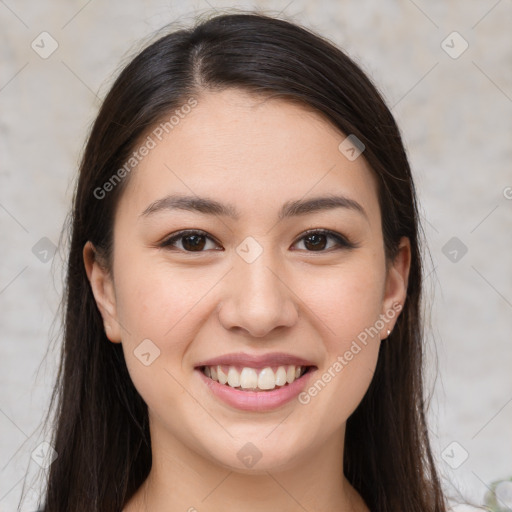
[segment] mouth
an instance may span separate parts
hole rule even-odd
[[[258,413],[270,412],[291,403],[305,388],[318,367],[313,364],[313,360],[308,360],[296,355],[280,352],[261,354],[239,353],[226,354],[196,363],[194,369],[199,378],[206,386],[206,390],[216,399],[233,408],[243,411]]]
[[[308,373],[316,369],[315,366],[296,365],[290,364],[291,365],[268,366],[261,368],[245,367],[234,365],[205,365],[195,368],[200,371],[209,379],[220,384],[236,390],[250,392],[268,392],[289,386],[301,378]]]

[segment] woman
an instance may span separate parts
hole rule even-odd
[[[50,468],[44,512],[97,511],[149,511],[310,510],[439,512],[447,510],[428,441],[422,380],[421,267],[417,202],[409,166],[396,123],[375,87],[354,62],[326,40],[290,22],[254,13],[215,16],[190,29],[171,32],[146,48],[121,72],[101,107],[83,155],[71,219],[63,356],[52,405],[56,405],[54,447],[58,455]]]

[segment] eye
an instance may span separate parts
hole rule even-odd
[[[346,238],[338,233],[324,229],[308,230],[296,243],[303,242],[305,247],[308,252],[329,252],[324,249],[333,249],[333,245],[335,250],[337,248],[355,248],[354,244],[350,243]],[[329,245],[328,241],[330,239],[336,243]]]
[[[207,244],[207,240],[214,242],[214,246],[218,245],[213,239],[204,232],[199,230],[185,230],[177,233],[168,238],[161,243],[159,247],[166,248],[173,248],[186,252],[201,252],[208,249]],[[176,245],[181,243],[181,247]]]

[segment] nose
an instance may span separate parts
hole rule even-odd
[[[297,298],[286,278],[282,269],[270,255],[267,258],[265,250],[262,255],[252,263],[248,263],[240,258],[235,262],[233,271],[228,274],[225,284],[225,290],[223,299],[219,305],[218,312],[220,322],[227,330],[242,330],[254,337],[263,337],[278,327],[292,327],[298,320],[298,309]]]

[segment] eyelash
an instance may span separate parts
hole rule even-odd
[[[338,247],[319,251],[305,251],[312,253],[318,252],[321,253],[331,252],[333,250],[352,249],[358,246],[348,241],[345,237],[338,233],[325,229],[312,229],[305,232],[300,236],[293,245],[312,234],[318,234],[327,236],[336,240]],[[170,237],[164,240],[159,246],[159,247],[171,250],[175,250],[191,254],[205,252],[207,251],[189,251],[180,249],[173,247],[173,243],[188,235],[196,235],[203,236],[217,243],[215,239],[214,239],[205,232],[201,230],[183,230],[174,234]]]

